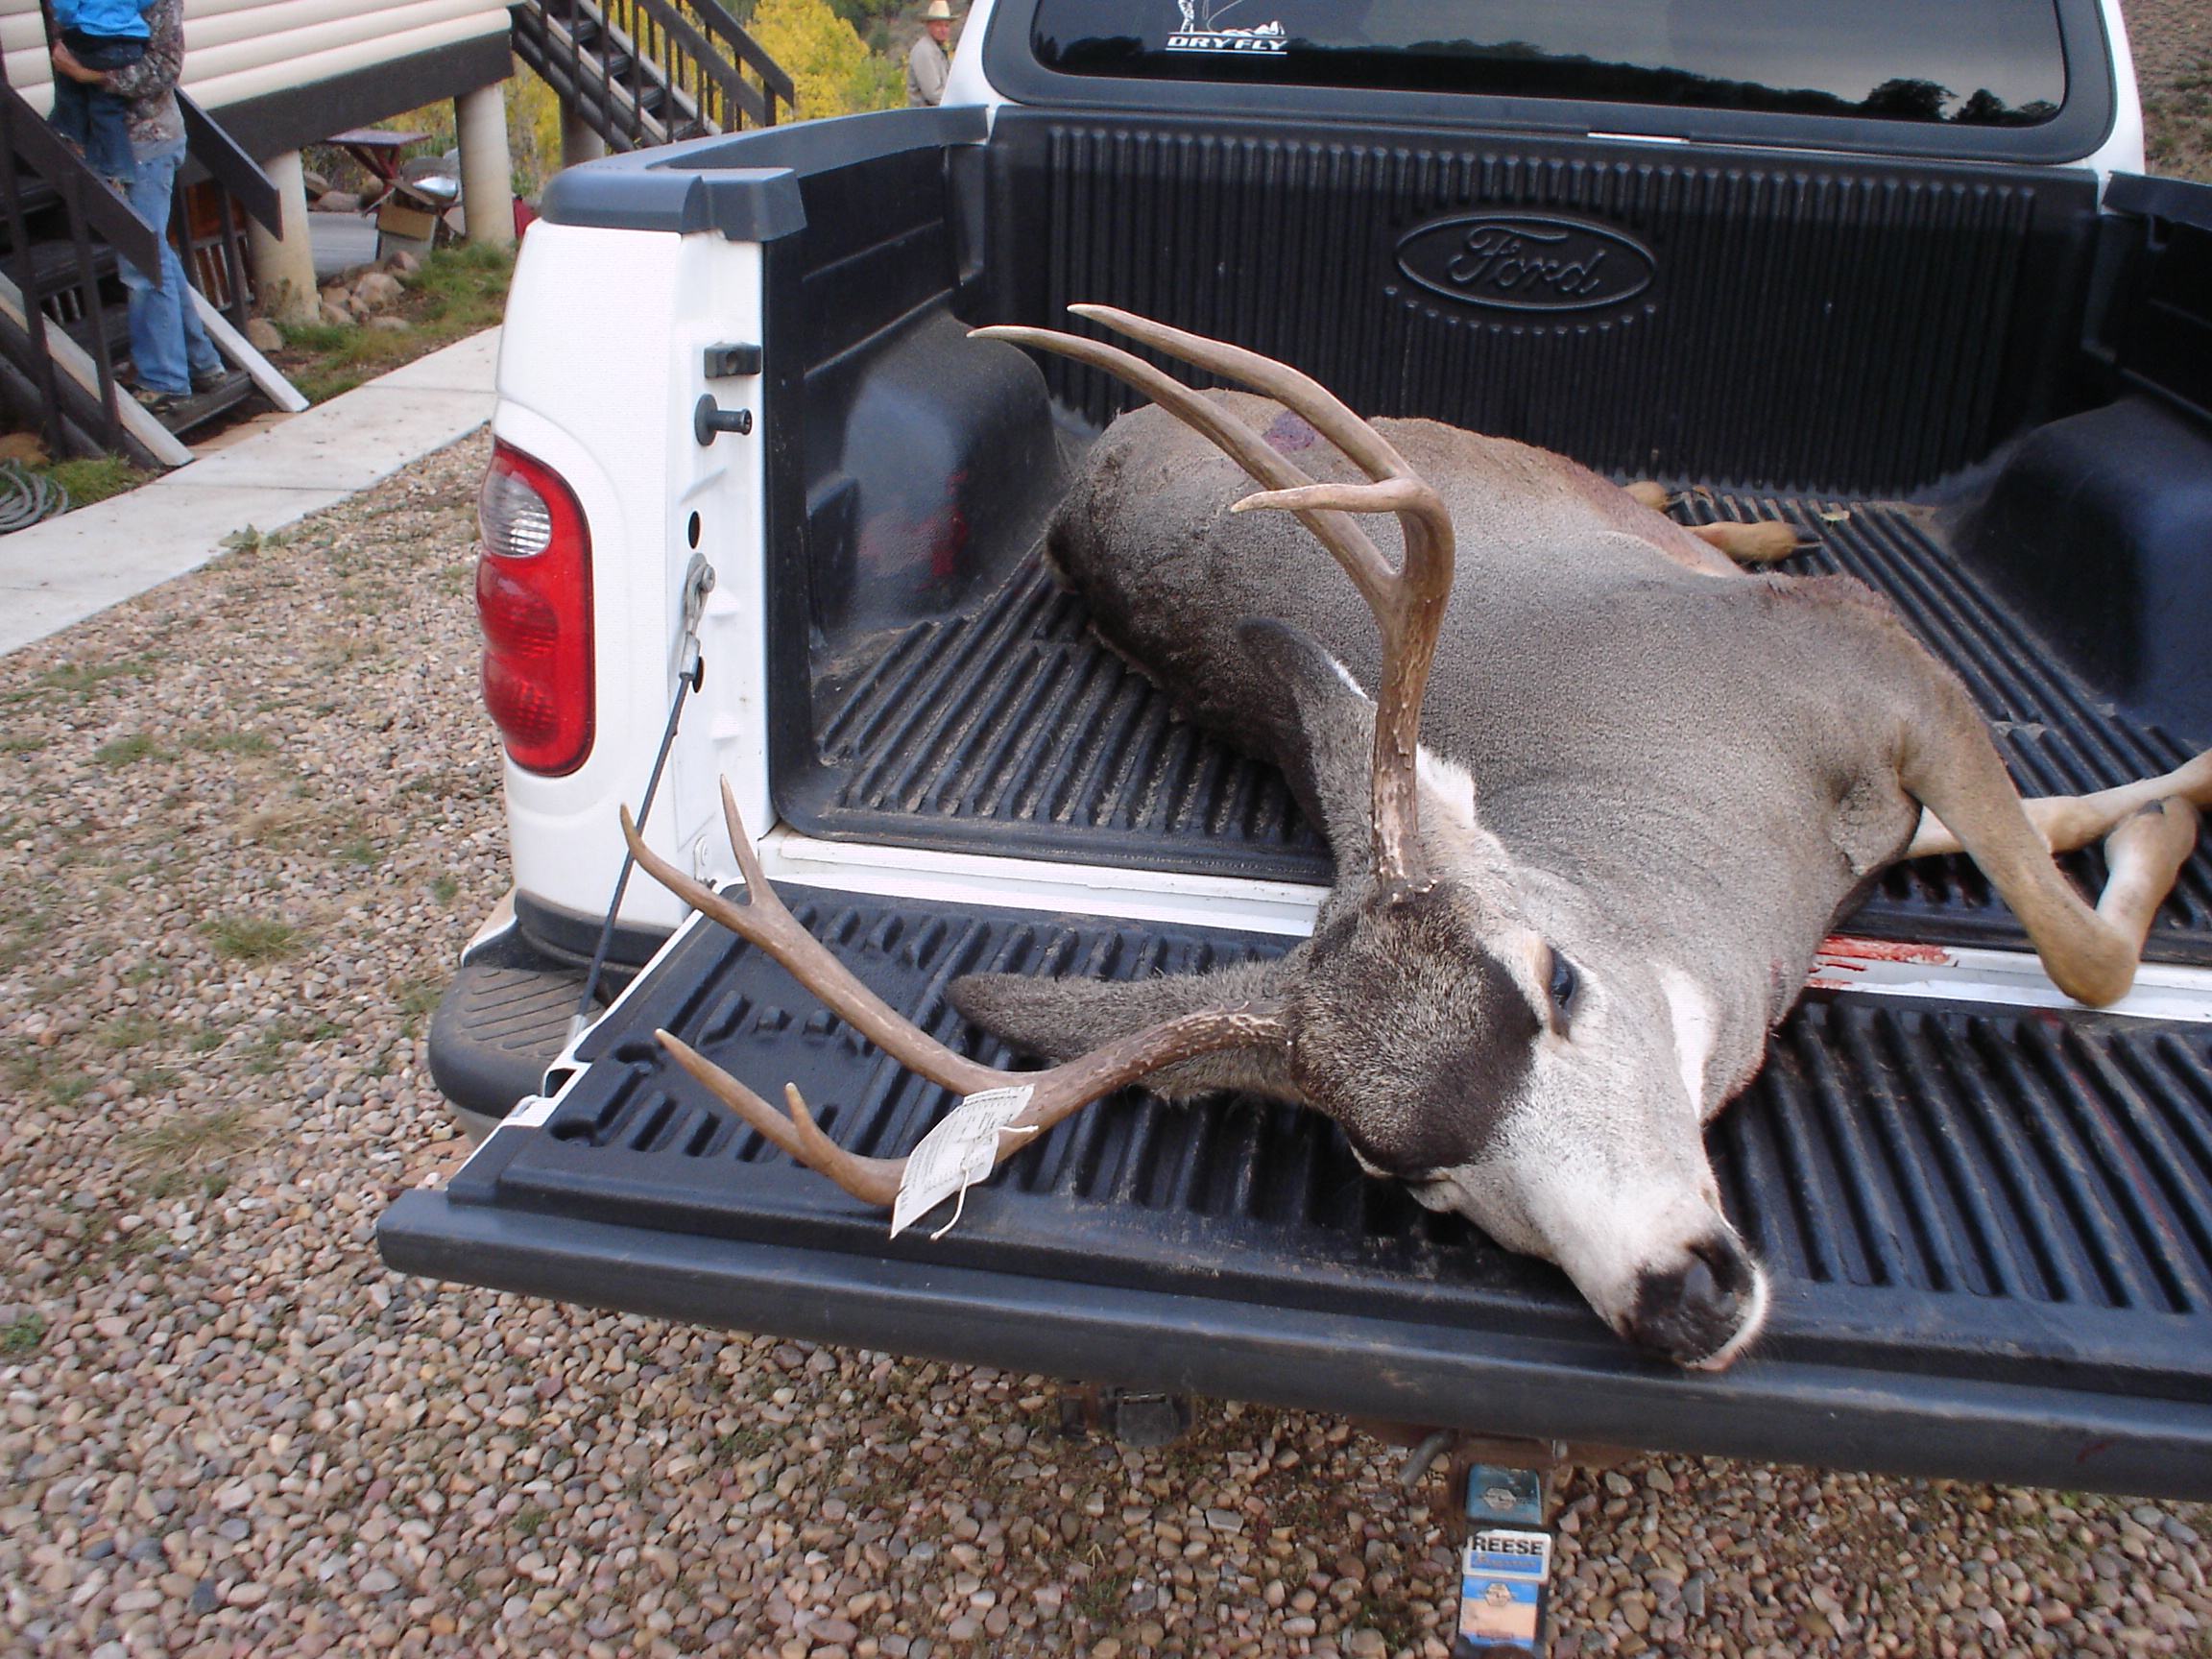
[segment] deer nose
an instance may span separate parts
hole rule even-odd
[[[1632,1341],[1685,1366],[1699,1365],[1733,1342],[1760,1307],[1758,1265],[1731,1232],[1718,1232],[1690,1245],[1678,1264],[1646,1269],[1640,1276],[1626,1333]]]

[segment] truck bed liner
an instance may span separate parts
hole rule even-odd
[[[835,1138],[866,1154],[902,1154],[950,1104],[950,1096],[875,1052],[760,953],[705,924],[686,934],[585,1044],[590,1066],[541,1128],[503,1127],[444,1194],[411,1194],[382,1223],[382,1248],[395,1267],[717,1323],[1136,1382],[1497,1430],[2178,1497],[2212,1495],[2212,1028],[2074,1012],[2018,1012],[1814,993],[1775,1035],[1762,1077],[1717,1123],[1710,1141],[1728,1211],[1774,1273],[1775,1312],[1757,1352],[1721,1379],[1688,1377],[1634,1354],[1599,1324],[1563,1276],[1359,1173],[1338,1131],[1319,1116],[1239,1095],[1178,1110],[1129,1089],[1057,1127],[968,1195],[963,1219],[938,1241],[921,1226],[887,1244],[884,1217],[767,1146],[661,1053],[650,1031],[671,1028],[773,1098],[794,1079]],[[955,1048],[1002,1061],[943,1000],[947,981],[977,967],[1135,976],[1280,951],[1281,939],[962,906],[955,909],[793,889],[793,909],[884,998]],[[805,1313],[758,1279],[769,1255],[811,1253],[807,1273],[866,1283],[968,1279],[998,1297],[1028,1278],[1053,1283],[1066,1358],[1039,1359],[1036,1332],[953,1331],[935,1305],[848,1296]],[[1181,1330],[1219,1322],[1221,1353],[1115,1345],[1130,1300],[1176,1306]],[[1354,1322],[1396,1358],[1357,1381],[1327,1334]],[[590,1262],[667,1256],[660,1281],[592,1279]],[[585,1223],[625,1241],[614,1257],[564,1244]]]
[[[1327,882],[1328,853],[1276,772],[1173,717],[1166,698],[1090,634],[1082,603],[1057,590],[1034,558],[970,614],[912,624],[862,666],[819,688],[818,762],[807,776],[784,783],[777,805],[789,823],[819,836],[1127,867]],[[1927,532],[1920,510],[1900,505],[1692,493],[1681,510],[1689,520],[1785,518],[1820,545],[1781,566],[1795,572],[1848,571],[1886,594],[1925,642],[1962,674],[2025,794],[2078,794],[2168,770],[2195,752],[2183,738],[2102,702]],[[1954,856],[1894,868],[1848,925],[1851,931],[1927,944],[2027,949],[2024,931],[1969,860]],[[2212,840],[2186,867],[2145,949],[2150,960],[2212,965]],[[2104,868],[2092,851],[2065,860],[2088,893],[2101,890]]]

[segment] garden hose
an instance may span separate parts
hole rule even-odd
[[[17,462],[0,462],[0,535],[18,530],[68,510],[71,504],[67,489],[41,474],[29,471]]]

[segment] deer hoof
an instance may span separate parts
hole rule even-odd
[[[1737,563],[1752,565],[1772,563],[1791,556],[1797,547],[1797,533],[1793,526],[1777,520],[1754,523],[1722,522],[1694,527],[1693,532]]]

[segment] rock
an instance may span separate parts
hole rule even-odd
[[[326,325],[342,326],[354,326],[356,321],[352,314],[342,305],[325,299],[320,306],[320,320]]]
[[[381,269],[396,276],[404,276],[419,272],[421,267],[421,260],[410,251],[397,250],[383,260]]]
[[[188,1611],[195,1615],[212,1614],[222,1603],[221,1597],[215,1584],[209,1580],[203,1579],[195,1585],[188,1599]]]
[[[352,191],[328,190],[317,199],[313,204],[315,211],[328,213],[359,214],[363,204],[360,197]]]
[[[403,297],[404,289],[397,277],[382,271],[373,271],[358,279],[351,291],[351,303],[354,307],[373,313],[388,311]]]
[[[30,466],[44,466],[50,457],[44,445],[36,434],[25,432],[14,432],[0,438],[0,460]],[[12,1310],[4,1323],[12,1323],[22,1315],[20,1310]]]
[[[1371,1627],[1362,1627],[1352,1632],[1343,1649],[1355,1659],[1386,1659],[1389,1650],[1387,1642],[1381,1632]]]
[[[410,331],[412,325],[403,319],[387,315],[375,315],[368,318],[365,325],[373,331],[388,333],[402,333]]]
[[[379,1567],[363,1574],[357,1581],[358,1588],[364,1593],[370,1595],[382,1595],[397,1589],[399,1584],[398,1577],[388,1570]]]
[[[252,317],[248,320],[245,330],[245,338],[255,349],[265,353],[280,349],[284,344],[283,336],[275,324],[263,317]]]
[[[328,179],[316,170],[303,167],[301,171],[305,192],[311,201],[318,200],[327,195],[331,188]]]

